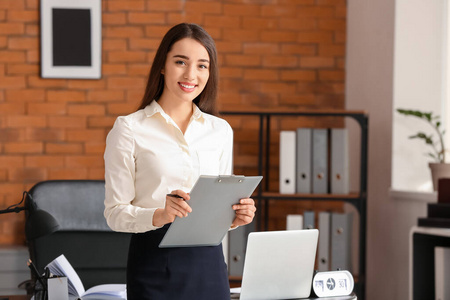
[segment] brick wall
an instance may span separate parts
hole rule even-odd
[[[40,79],[39,20],[39,0],[0,0],[0,208],[4,208],[19,201],[23,190],[27,190],[39,181],[53,179],[103,179],[103,157],[106,136],[117,116],[133,112],[140,102],[149,68],[160,39],[170,27],[180,22],[193,22],[201,25],[215,38],[219,54],[221,79],[220,84],[219,104],[221,110],[259,110],[263,109],[300,110],[344,107],[346,0],[311,0],[195,1],[167,0],[163,1],[141,0],[103,0],[102,29],[102,79],[95,80]],[[236,133],[235,172],[256,173],[256,119],[226,116]],[[0,244],[24,244],[24,213],[0,215]],[[291,120],[278,120],[272,130],[299,126]],[[276,165],[277,145],[274,139],[273,160]],[[302,120],[309,126],[317,125],[317,120]]]

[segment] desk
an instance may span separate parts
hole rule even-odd
[[[411,228],[410,235],[409,258],[409,300],[426,299],[435,299],[435,295],[434,250],[435,246],[450,247],[450,228],[437,228],[415,226]]]

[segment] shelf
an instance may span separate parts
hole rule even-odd
[[[356,200],[361,198],[361,195],[359,193],[341,194],[282,194],[274,192],[262,192],[261,198],[270,199],[296,200],[304,199],[319,200],[333,201],[334,200],[339,201],[343,201],[347,199],[352,199]]]

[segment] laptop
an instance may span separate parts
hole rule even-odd
[[[310,296],[319,233],[317,229],[310,229],[306,230],[272,231],[250,233],[248,238],[244,266],[241,290],[239,299],[243,300],[254,299],[286,299],[305,298]]]

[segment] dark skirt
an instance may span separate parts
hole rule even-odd
[[[227,268],[223,256],[222,246],[165,248],[157,247],[170,225],[166,225],[162,228],[152,231],[132,235],[129,251],[127,271],[127,294],[128,300],[140,300],[153,299],[162,300],[183,299],[192,300],[230,299],[230,293]]]

